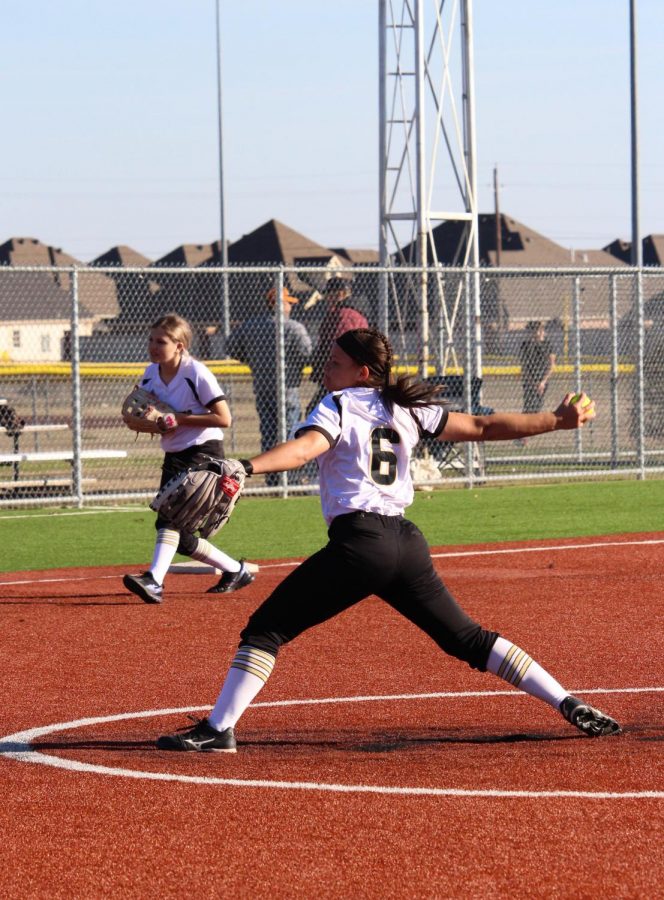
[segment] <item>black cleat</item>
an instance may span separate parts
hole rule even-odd
[[[179,734],[165,735],[158,738],[156,743],[157,749],[172,751],[221,752],[236,753],[236,741],[233,729],[229,727],[221,732],[211,727],[205,717],[196,723],[194,727]]]
[[[146,572],[141,575],[125,575],[123,578],[123,584],[129,591],[135,594],[145,602],[150,604],[161,603],[163,598],[163,586],[157,583],[150,572]]]
[[[566,720],[590,737],[597,737],[618,734],[622,732],[620,725],[612,718],[569,694],[560,705],[560,711]]]
[[[236,591],[246,586],[254,581],[255,577],[247,568],[244,559],[240,559],[241,567],[237,573],[224,572],[217,584],[208,589],[206,593],[224,593]]]

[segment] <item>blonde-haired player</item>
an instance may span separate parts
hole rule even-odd
[[[151,361],[141,376],[140,385],[177,410],[175,427],[164,432],[160,439],[164,454],[160,487],[183,470],[210,460],[224,458],[223,429],[231,425],[231,413],[223,391],[214,374],[202,363],[189,354],[193,333],[188,322],[175,313],[168,313],[151,324],[148,342],[148,350]],[[152,560],[147,571],[139,575],[125,575],[123,581],[125,587],[147,603],[161,603],[163,596],[163,583],[176,552],[221,570],[223,574],[218,583],[208,592],[225,593],[239,589],[255,580],[243,561],[236,560],[204,539],[188,532],[175,530],[159,516],[156,521],[157,537]]]

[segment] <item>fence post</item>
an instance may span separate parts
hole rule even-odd
[[[72,420],[72,449],[73,453],[72,466],[72,493],[77,502],[79,508],[83,506],[82,483],[82,463],[81,459],[82,439],[81,394],[80,365],[79,326],[79,274],[75,266],[72,272],[71,336]]]
[[[464,403],[467,412],[472,413],[472,380],[473,372],[472,361],[474,328],[473,323],[474,304],[471,308],[471,294],[470,271],[466,266],[464,273],[465,324],[465,357],[463,369],[464,389]],[[474,444],[466,441],[465,448],[466,484],[468,488],[472,488],[474,480]]]
[[[285,363],[283,296],[284,284],[284,270],[282,264],[275,277],[275,347],[274,347],[276,367],[277,433],[279,442],[285,441],[287,436],[286,432],[287,420],[286,414]],[[281,472],[279,481],[283,490],[287,491],[287,472]]]
[[[581,351],[581,292],[580,277],[575,275],[573,287],[573,323],[574,345],[574,381],[575,389],[578,393],[582,390],[583,386],[581,382],[582,374]],[[577,454],[577,462],[581,463],[583,454],[583,446],[581,429],[576,429],[575,434],[575,439]]]
[[[637,317],[638,346],[637,353],[637,373],[638,430],[637,441],[637,453],[638,475],[639,480],[645,479],[645,438],[644,419],[645,415],[644,402],[644,367],[645,345],[645,332],[643,286],[643,271],[641,266],[635,269],[636,287]]]
[[[619,461],[618,400],[618,328],[617,305],[617,277],[613,274],[610,278],[610,317],[611,339],[610,388],[611,445],[611,469],[617,469]]]

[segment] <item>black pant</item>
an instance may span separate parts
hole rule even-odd
[[[529,413],[540,412],[543,407],[546,391],[546,385],[543,392],[540,394],[538,389],[540,382],[523,382],[523,413]]]
[[[223,441],[212,440],[193,446],[177,452],[166,452],[161,473],[160,489],[175,476],[188,469],[207,462],[211,459],[224,459]],[[190,556],[195,550],[199,539],[191,532],[181,531],[177,552],[183,555]],[[156,530],[167,528],[172,529],[172,525],[166,520],[158,516],[155,523]]]
[[[374,593],[424,631],[446,652],[483,671],[497,634],[485,630],[463,611],[435,572],[427,543],[418,528],[407,519],[355,511],[335,518],[329,530],[329,544],[304,562],[287,577],[252,615],[241,634],[241,642],[276,655],[281,645],[292,640],[304,631],[329,619]]]

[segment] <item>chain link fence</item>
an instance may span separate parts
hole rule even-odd
[[[194,336],[192,352],[217,375],[231,407],[233,422],[224,435],[228,456],[249,457],[287,436],[320,390],[310,367],[328,300],[326,290],[330,278],[347,280],[349,304],[392,338],[398,370],[437,380],[452,408],[481,412],[522,409],[540,398],[545,408],[553,408],[567,391],[585,390],[597,402],[598,418],[583,430],[536,437],[525,443],[498,442],[481,445],[422,444],[413,470],[420,486],[621,475],[643,478],[662,472],[664,448],[664,274],[661,269],[483,269],[355,267],[351,269],[261,266],[221,268],[203,265],[195,268],[9,267],[0,268],[0,504],[95,503],[152,497],[157,485],[162,456],[158,440],[129,433],[119,417],[120,404],[147,365],[147,339],[151,323],[166,312],[177,312],[190,322]],[[289,494],[317,491],[315,466],[303,471],[250,480],[246,493]]]

